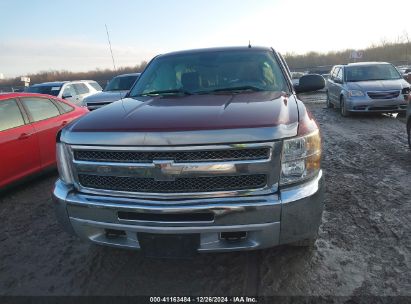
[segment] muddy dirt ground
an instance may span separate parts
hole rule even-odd
[[[54,216],[50,194],[56,176],[54,172],[5,192],[0,198],[0,295],[207,295],[234,295],[245,294],[274,295],[411,296],[411,152],[407,146],[404,122],[393,117],[380,115],[367,116],[359,115],[343,119],[336,110],[325,108],[325,104],[314,95],[307,99],[307,105],[320,124],[324,141],[323,166],[326,179],[325,209],[317,242],[312,250],[285,246],[257,252],[201,255],[192,260],[156,260],[144,258],[137,252],[100,247],[81,242],[63,232]]]

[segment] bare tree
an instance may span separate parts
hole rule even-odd
[[[408,50],[410,46],[410,41],[409,37],[408,32],[404,30],[403,35],[404,41],[406,42],[405,49],[405,59],[407,63],[408,66],[409,64]]]

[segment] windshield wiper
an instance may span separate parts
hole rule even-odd
[[[191,95],[193,94],[185,90],[179,89],[171,89],[169,90],[163,90],[153,91],[136,95],[137,96],[150,96],[155,95],[172,94],[180,94],[187,95]]]
[[[205,91],[195,92],[199,94],[204,94],[220,92],[242,91],[255,91],[253,92],[261,91],[265,91],[264,89],[257,87],[249,85],[245,86],[241,86],[233,87],[221,88]]]
[[[386,78],[384,79],[373,79],[370,81],[378,81],[393,80],[397,80],[402,78]]]
[[[402,78],[393,78],[391,79],[368,79],[352,80],[347,80],[347,82],[361,82],[374,81],[378,81],[393,80],[397,80]]]

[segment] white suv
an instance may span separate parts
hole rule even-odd
[[[27,91],[33,93],[38,93],[51,95],[59,97],[67,100],[77,105],[81,105],[84,98],[94,94],[102,90],[101,86],[95,81],[89,80],[80,80],[76,81],[69,81],[49,82],[38,84],[33,85],[28,88]]]

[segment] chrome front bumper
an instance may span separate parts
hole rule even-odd
[[[303,184],[282,190],[277,194],[243,197],[229,197],[185,200],[165,201],[90,195],[79,193],[59,180],[55,184],[53,195],[57,217],[67,232],[98,244],[133,249],[140,249],[137,233],[170,234],[200,234],[200,241],[199,252],[211,252],[259,249],[315,237],[321,222],[323,206],[324,182],[321,171],[316,178]],[[213,213],[213,221],[158,221],[134,220],[119,218],[119,212],[125,212],[133,214],[180,215],[200,213]],[[233,242],[220,238],[220,232],[241,232],[246,232],[246,237]],[[108,230],[122,231],[121,235],[114,237],[107,234]]]
[[[408,103],[401,94],[400,97],[393,99],[372,99],[368,97],[356,97],[347,99],[347,110],[351,112],[382,112],[380,113],[389,112],[402,112],[406,110]]]

